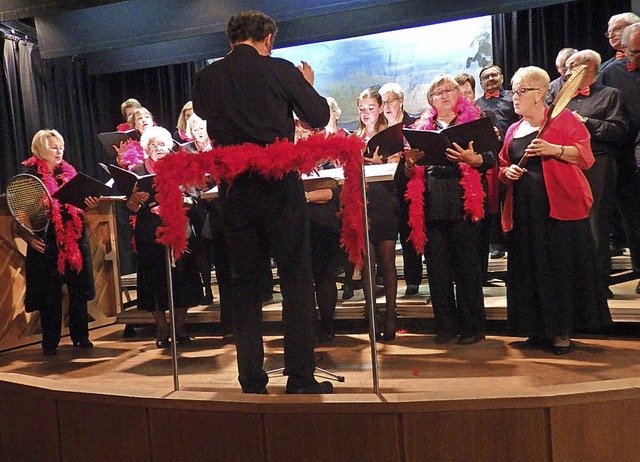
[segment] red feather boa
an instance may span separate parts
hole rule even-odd
[[[183,197],[180,186],[204,187],[204,176],[207,172],[213,177],[231,184],[237,176],[250,170],[271,179],[281,179],[290,171],[309,173],[315,170],[318,163],[329,159],[339,162],[344,168],[345,181],[341,194],[341,208],[339,213],[342,218],[341,243],[348,253],[350,260],[358,267],[362,266],[364,250],[364,230],[361,186],[363,142],[360,138],[331,136],[325,138],[324,134],[318,134],[294,144],[286,140],[278,141],[264,147],[248,143],[242,145],[219,147],[195,155],[181,151],[163,158],[155,164],[156,174],[157,201],[160,205],[159,214],[163,221],[157,232],[158,242],[171,247],[177,258],[187,248],[186,229],[188,220],[182,205]]]
[[[57,269],[60,274],[65,274],[67,263],[70,269],[79,272],[83,267],[82,256],[78,244],[82,232],[83,220],[82,222],[83,210],[67,204],[62,204],[56,199],[52,197],[51,220],[54,226],[56,237],[56,243],[58,250]],[[74,167],[64,161],[51,172],[45,160],[32,156],[21,164],[28,167],[35,166],[38,174],[51,196],[59,189],[57,179],[61,180],[62,184],[66,183],[77,174]],[[70,218],[64,221],[62,215],[63,209]]]
[[[426,187],[425,166],[417,166],[414,170],[414,176],[408,181],[405,199],[409,205],[409,217],[408,221],[410,232],[408,239],[413,245],[417,253],[424,253],[424,248],[427,240],[424,199],[424,194]],[[460,184],[464,190],[463,197],[464,218],[469,219],[475,222],[481,220],[484,216],[484,203],[485,193],[481,183],[481,176],[477,170],[466,163],[457,163],[461,173]],[[481,109],[465,98],[459,97],[454,110],[457,114],[455,122],[459,124],[478,119],[481,115]],[[433,108],[414,123],[413,127],[422,130],[436,130],[437,111]]]

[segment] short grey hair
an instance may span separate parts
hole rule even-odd
[[[401,87],[398,83],[393,82],[391,83],[386,83],[380,87],[379,92],[381,96],[387,93],[392,93],[398,98],[403,101],[404,97],[404,94]]]
[[[531,85],[534,85],[538,88],[547,91],[550,82],[550,78],[547,72],[542,68],[535,66],[520,67],[514,74],[511,80],[512,88],[515,82],[524,81]]]
[[[140,143],[143,149],[146,151],[149,145],[152,140],[163,141],[170,149],[173,145],[173,140],[172,136],[170,132],[164,128],[159,126],[153,126],[145,130],[140,139]]]
[[[600,66],[602,61],[601,59],[601,55],[595,51],[590,49],[584,49],[586,50],[581,50],[572,55],[571,58],[579,60],[583,62],[586,61],[590,61],[594,63],[596,71],[596,74]]]
[[[626,48],[628,45],[630,38],[632,34],[640,32],[640,22],[637,22],[627,26],[624,30],[621,40],[622,46]]]
[[[608,22],[608,26],[615,22],[622,21],[629,25],[640,22],[640,17],[635,14],[631,12],[626,12],[611,16]]]
[[[448,74],[440,74],[433,78],[429,85],[427,93],[427,99],[429,104],[433,106],[433,94],[436,88],[446,83],[450,83],[455,89],[459,89],[459,85],[457,81],[456,81],[454,77]]]

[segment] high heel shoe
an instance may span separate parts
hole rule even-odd
[[[160,339],[158,339],[156,341],[156,347],[160,349],[168,348],[170,345],[170,341],[168,337]]]
[[[385,342],[389,342],[395,340],[396,336],[396,320],[397,314],[394,310],[392,313],[386,313],[385,320],[385,326],[381,341]]]

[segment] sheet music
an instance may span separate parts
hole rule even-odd
[[[387,163],[383,164],[364,165],[364,171],[366,182],[374,182],[389,181],[393,180],[397,168],[399,164],[397,163]],[[333,178],[340,184],[344,184],[344,174],[342,166],[337,168],[320,170],[307,175],[302,175],[303,181],[308,178],[316,178],[320,177]]]

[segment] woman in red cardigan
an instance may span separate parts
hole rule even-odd
[[[546,117],[545,97],[550,79],[547,73],[538,67],[531,66],[519,69],[512,78],[514,110],[523,118],[507,130],[503,148],[500,154],[500,180],[508,187],[502,217],[503,230],[508,233],[509,245],[507,299],[509,325],[521,334],[529,336],[525,346],[549,349],[556,354],[566,354],[571,348],[570,333],[579,328],[597,329],[610,322],[606,298],[598,281],[592,239],[587,219],[593,201],[590,188],[582,170],[588,169],[594,162],[588,130],[567,110],[563,110],[539,139],[538,132]],[[525,154],[527,158],[526,167],[517,165]]]

